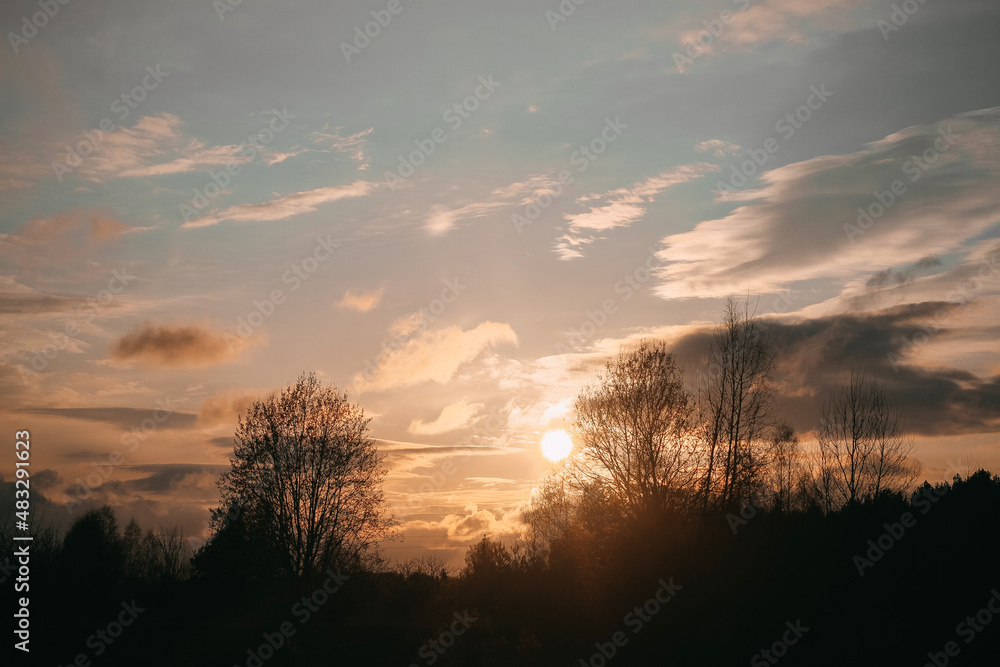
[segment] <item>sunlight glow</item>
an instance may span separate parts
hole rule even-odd
[[[570,436],[565,430],[555,430],[546,432],[543,438],[541,444],[543,455],[549,460],[555,462],[559,461],[565,458],[570,454],[573,444]]]

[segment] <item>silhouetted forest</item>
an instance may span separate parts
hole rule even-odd
[[[818,506],[792,511],[746,508],[739,522],[723,513],[668,512],[639,523],[618,522],[600,498],[570,517],[568,529],[543,552],[527,543],[512,547],[485,539],[470,549],[461,573],[440,572],[428,561],[371,571],[342,571],[334,582],[324,573],[293,579],[234,570],[191,568],[180,556],[174,534],[142,534],[133,523],[121,530],[109,508],[82,515],[64,537],[35,541],[32,574],[33,664],[71,665],[80,653],[94,664],[147,665],[255,665],[268,635],[280,646],[262,665],[564,665],[599,664],[600,647],[616,656],[607,662],[625,665],[772,664],[759,653],[786,637],[796,640],[779,662],[808,665],[922,665],[952,641],[960,650],[955,665],[993,665],[1000,648],[1000,626],[974,620],[1000,588],[1000,479],[982,470],[948,484],[924,485],[910,496],[890,492],[825,514]],[[108,625],[117,620],[130,623],[116,638]],[[787,634],[786,622],[803,630],[802,638]],[[284,623],[294,634],[274,640]],[[323,583],[334,589],[320,605]]]

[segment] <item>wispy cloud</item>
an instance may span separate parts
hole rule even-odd
[[[106,208],[81,208],[64,211],[43,217],[33,218],[19,227],[13,234],[0,234],[0,257],[7,259],[26,269],[33,269],[42,264],[48,264],[54,261],[67,262],[74,260],[85,260],[92,263],[95,247],[118,239],[125,235],[152,229],[152,227],[138,227],[130,226],[121,221],[114,211]]]
[[[648,205],[661,193],[672,186],[694,180],[714,171],[719,171],[719,167],[708,163],[700,162],[680,166],[667,170],[627,188],[621,188],[601,194],[591,194],[577,199],[578,203],[596,202],[586,212],[564,215],[568,225],[568,232],[557,240],[554,250],[564,261],[581,257],[583,246],[591,244],[598,236],[594,234],[616,228],[629,226],[644,216]]]
[[[223,221],[248,222],[261,222],[282,220],[315,211],[322,204],[348,198],[365,196],[378,186],[374,183],[359,180],[347,185],[331,186],[282,196],[263,203],[237,205],[185,223],[181,228],[196,228],[214,225]]]
[[[696,22],[697,27],[682,31],[676,38],[682,54],[691,48],[696,57],[726,53],[748,51],[751,47],[778,40],[791,43],[803,43],[809,40],[811,34],[833,30],[846,31],[860,27],[859,19],[853,12],[864,0],[763,0],[759,2],[740,0],[732,11],[731,17],[724,21],[717,15],[704,20],[716,22],[715,34],[710,33],[702,23]],[[680,67],[682,72],[690,68],[688,63]],[[706,40],[704,34],[708,34],[712,39]]]
[[[742,148],[737,144],[717,139],[702,141],[695,145],[695,150],[699,152],[709,152],[718,157],[723,157],[729,155],[737,155]]]
[[[133,127],[121,127],[112,132],[98,134],[94,154],[83,159],[79,172],[84,177],[97,182],[104,182],[113,178],[141,178],[204,171],[220,167],[250,164],[258,153],[267,166],[278,163],[302,151],[276,152],[270,148],[248,151],[249,143],[210,145],[201,140],[184,136],[181,118],[168,112],[152,116],[142,116]]]
[[[504,344],[516,345],[519,341],[510,324],[486,321],[472,329],[464,330],[458,327],[449,327],[437,330],[422,332],[397,349],[386,351],[379,360],[376,370],[370,378],[360,373],[354,380],[358,391],[381,391],[430,382],[447,383],[462,365],[473,360],[488,348]]]
[[[450,231],[459,221],[480,218],[510,206],[526,204],[545,194],[552,194],[558,181],[554,176],[543,174],[534,174],[525,179],[493,190],[483,201],[473,202],[457,208],[442,206],[434,206],[428,215],[424,227],[431,235],[439,235]]]
[[[419,435],[437,435],[467,427],[472,423],[475,417],[484,406],[483,404],[474,404],[463,399],[445,407],[437,418],[429,422],[421,420],[412,420],[408,430],[412,433]]]
[[[331,129],[327,124],[322,130],[311,133],[311,137],[315,145],[328,147],[336,152],[348,154],[358,163],[358,171],[365,171],[370,165],[370,160],[365,151],[366,143],[374,128],[370,128],[347,136],[340,134],[344,127],[338,127]]]

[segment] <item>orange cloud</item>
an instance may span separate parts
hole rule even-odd
[[[397,349],[388,350],[383,353],[370,377],[363,373],[356,376],[355,383],[358,391],[379,391],[418,384],[431,381],[441,383],[449,382],[461,365],[474,359],[487,348],[504,343],[518,344],[517,336],[509,324],[492,322],[484,322],[473,329],[463,330],[458,327],[450,327],[434,331],[424,331]]]
[[[239,389],[233,389],[217,395],[204,399],[201,405],[198,415],[198,423],[205,426],[230,425],[236,425],[237,417],[245,414],[252,403],[260,398],[264,392],[255,390]]]
[[[429,423],[418,419],[411,422],[408,430],[412,433],[420,435],[436,435],[456,430],[470,425],[478,413],[485,406],[481,404],[472,404],[465,400],[461,400],[445,407],[437,418]]]
[[[359,312],[369,312],[378,306],[385,292],[384,287],[377,290],[369,292],[353,292],[348,290],[338,304],[339,307],[358,311]]]

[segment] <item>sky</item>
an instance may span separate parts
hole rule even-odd
[[[218,474],[227,467],[237,416],[253,401],[313,370],[363,406],[390,470],[384,489],[407,539],[386,548],[394,559],[433,553],[453,565],[481,535],[513,535],[534,487],[551,469],[538,448],[543,433],[570,426],[572,400],[611,354],[642,338],[667,338],[693,384],[708,358],[710,332],[729,293],[749,296],[779,342],[775,379],[783,413],[807,444],[814,438],[824,399],[852,368],[865,368],[900,403],[927,480],[944,480],[971,460],[1000,470],[1000,319],[1000,86],[999,4],[985,1],[740,0],[715,2],[404,0],[342,3],[184,0],[172,3],[13,0],[0,13],[0,417],[6,430],[31,429],[33,481],[57,523],[105,501],[148,526],[180,524],[190,537],[205,537]],[[0,468],[9,483],[13,457]]]

